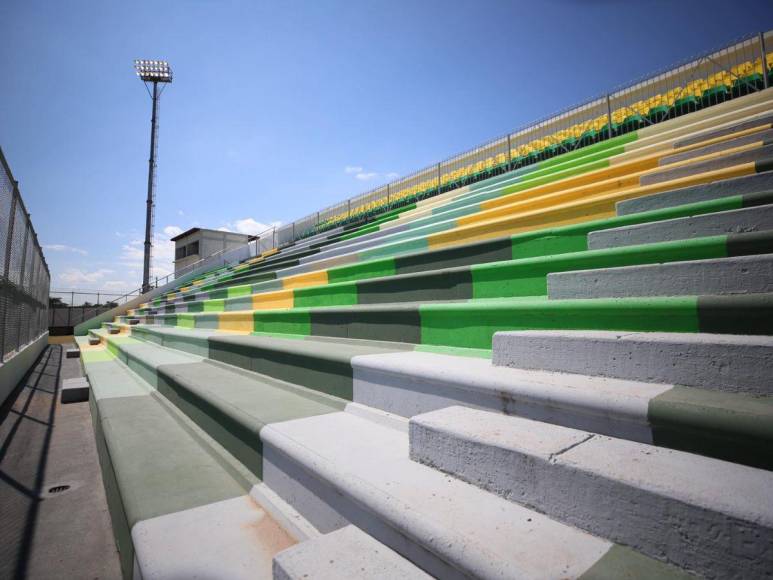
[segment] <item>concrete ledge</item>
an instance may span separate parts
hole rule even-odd
[[[354,526],[349,525],[313,540],[298,544],[276,555],[273,562],[273,580],[306,580],[310,578],[317,580],[331,580],[365,578],[376,580],[411,579],[430,579],[431,577],[395,552]]]
[[[272,556],[294,544],[295,540],[290,536],[249,496],[245,495],[142,521],[134,525],[131,535],[134,546],[139,575],[143,580],[179,578],[226,578],[230,580],[245,580],[269,577],[272,564]]]
[[[459,407],[453,407],[412,418],[410,434],[411,458],[434,467],[501,496],[598,535],[629,546],[648,555],[711,578],[744,578],[765,576],[773,567],[773,504],[770,500],[773,473],[681,452],[673,451],[508,416]]]
[[[409,460],[407,435],[347,413],[339,413],[270,425],[263,430],[265,456],[264,481],[323,532],[331,532],[351,523],[400,554],[433,576],[446,579],[477,578],[625,578],[675,577],[675,569],[628,551],[620,559],[612,558],[618,546],[459,481]],[[615,574],[609,567],[615,559]]]
[[[767,293],[773,292],[773,254],[630,266],[551,273],[547,275],[548,298],[555,299],[625,298],[651,296],[717,295]]]
[[[773,205],[761,206],[668,220],[597,231],[588,233],[588,249],[592,250],[687,239],[710,236],[773,230]]]
[[[711,334],[667,333],[625,333],[610,331],[519,331],[495,333],[493,344],[493,364],[500,366],[620,378],[629,380],[682,385],[729,392],[744,392],[759,395],[773,395],[773,337]]]
[[[84,402],[89,400],[90,386],[87,378],[81,377],[82,378],[71,379],[67,379],[62,382],[60,393],[60,399],[62,404]]]
[[[761,142],[766,141],[770,142],[773,137],[773,130],[769,129],[762,131],[758,131],[745,135],[735,137],[698,148],[687,151],[677,152],[660,159],[659,166],[665,166],[674,163],[686,161],[698,157],[727,150],[728,149]],[[744,129],[737,129],[739,130],[727,133],[728,136]],[[770,121],[766,124],[770,127]]]
[[[762,146],[742,151],[734,152],[710,159],[698,161],[675,167],[666,166],[643,175],[639,180],[642,186],[665,182],[706,172],[713,171],[746,163],[750,163],[768,159],[773,155],[773,145],[766,143]]]
[[[408,417],[453,405],[462,405],[498,411],[644,442],[652,442],[652,432],[647,418],[649,401],[669,390],[671,386],[612,380],[586,376],[567,376],[554,373],[495,367],[488,360],[418,352],[354,357],[351,362],[354,372],[354,402],[404,417]]]
[[[616,205],[617,215],[621,216],[716,199],[738,195],[768,192],[773,191],[773,172],[767,172],[678,189],[619,202]]]
[[[4,402],[9,395],[17,386],[24,376],[32,366],[48,344],[48,332],[45,333],[23,348],[23,349],[4,361],[0,366],[0,406]]]

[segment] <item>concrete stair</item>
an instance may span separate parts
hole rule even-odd
[[[769,501],[773,480],[771,472],[702,457],[514,417],[460,407],[452,407],[410,419],[410,458],[566,523],[576,526],[707,578],[744,578],[765,576],[773,566],[773,504]]]
[[[319,233],[191,280],[79,339],[107,490],[126,577],[327,577],[558,578],[763,577],[773,569],[773,514],[768,496],[773,476],[773,394],[770,387],[773,316],[773,168],[771,94],[764,91],[584,148],[387,212],[370,221]]]

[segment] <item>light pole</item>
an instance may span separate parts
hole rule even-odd
[[[148,292],[150,288],[150,269],[152,245],[152,234],[154,218],[155,178],[157,139],[157,128],[158,102],[163,91],[163,85],[172,82],[172,71],[168,62],[157,60],[134,60],[134,66],[138,77],[144,82],[152,101],[151,133],[146,213],[142,293]],[[163,84],[160,91],[158,87],[159,83]],[[152,83],[152,91],[148,86]]]

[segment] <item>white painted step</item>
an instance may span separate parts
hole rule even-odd
[[[693,333],[668,333],[597,331],[510,331],[495,333],[493,340],[493,364],[499,366],[608,377],[653,383],[674,384],[730,392],[743,392],[761,395],[773,395],[773,337]]]
[[[626,574],[640,578],[675,575],[677,571],[627,549],[554,520],[413,461],[409,457],[408,436],[403,432],[347,412],[341,412],[268,425],[261,432],[264,448],[264,482],[324,534],[352,523],[432,575],[441,578],[577,578],[585,574],[611,574],[615,578]]]
[[[548,298],[556,300],[567,299],[623,298],[653,296],[692,296],[773,293],[773,254],[757,255],[651,264],[550,273],[547,278]]]
[[[612,438],[524,419],[461,407],[452,407],[410,419],[411,458],[555,518],[709,578],[760,578],[773,572],[773,473],[695,455]]]
[[[596,231],[588,234],[588,248],[592,250],[697,238],[708,236],[755,232],[769,230],[773,230],[773,204],[719,212],[703,215],[686,217]]]
[[[429,580],[431,577],[395,552],[374,539],[354,526],[349,525],[326,535],[298,544],[281,552],[274,557],[273,566],[273,580],[331,580],[352,579],[391,580],[395,579],[418,580]]]

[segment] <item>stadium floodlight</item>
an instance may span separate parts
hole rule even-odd
[[[135,60],[134,64],[137,76],[146,82],[153,82],[172,83],[172,72],[169,63],[165,61],[155,60]]]
[[[155,180],[157,141],[157,124],[158,102],[165,84],[171,83],[173,77],[171,67],[167,61],[159,60],[146,60],[136,59],[133,64],[137,75],[144,83],[152,99],[151,136],[146,209],[146,217],[142,293],[148,292],[150,288],[150,274],[152,247],[152,234],[154,218],[155,200]],[[152,84],[152,91],[148,88],[148,84]],[[163,84],[160,91],[158,87],[159,83]]]

